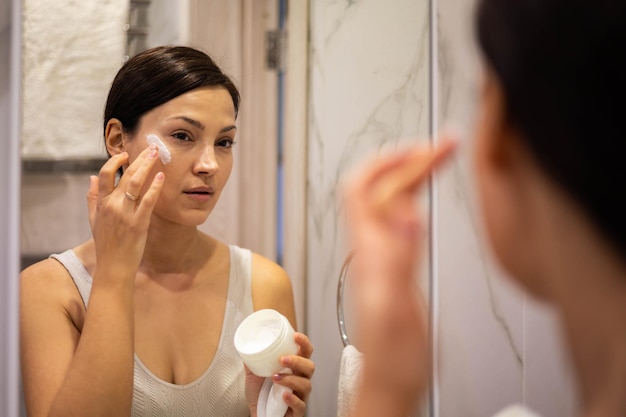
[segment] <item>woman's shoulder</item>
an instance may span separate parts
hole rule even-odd
[[[66,267],[57,259],[50,257],[34,264],[24,269],[20,274],[20,286],[21,296],[24,301],[45,297],[47,299],[52,299],[56,298],[64,303],[74,301],[81,298]],[[86,248],[84,244],[64,253],[65,256],[74,255],[82,262],[84,262],[83,256]]]
[[[252,261],[252,269],[253,279],[255,278],[263,281],[268,284],[274,283],[277,284],[290,284],[289,278],[285,270],[280,265],[266,257],[257,253],[253,252],[251,253]]]
[[[27,305],[32,302],[37,302],[44,298],[48,300],[56,300],[64,303],[77,295],[76,289],[66,269],[58,260],[52,258],[48,258],[32,265],[24,269],[20,275],[20,291],[22,302]]]
[[[291,286],[290,280],[286,272],[279,264],[265,256],[258,253],[254,252],[249,249],[230,244],[228,247],[231,252],[237,252],[241,254],[248,254],[248,256],[251,261],[251,271],[253,283],[258,282],[263,285],[278,286]]]
[[[254,309],[256,310],[268,308],[274,309],[280,312],[289,318],[293,326],[295,319],[292,286],[288,275],[284,269],[275,262],[260,254],[252,252],[251,256],[252,260],[252,294]]]

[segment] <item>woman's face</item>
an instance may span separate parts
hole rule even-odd
[[[541,205],[537,205],[537,201],[545,201],[542,192],[542,181],[536,173],[530,154],[522,144],[517,130],[511,128],[505,114],[505,102],[504,93],[498,80],[492,72],[486,71],[480,98],[473,157],[482,216],[490,245],[500,265],[523,287],[536,296],[544,297],[546,293],[545,286],[538,269],[539,263],[539,244],[541,233],[537,225],[541,225]]]
[[[159,159],[153,171],[153,176],[161,170],[165,175],[165,182],[155,209],[154,214],[174,223],[195,226],[203,223],[215,206],[231,172],[233,161],[232,147],[236,132],[234,103],[228,91],[221,87],[202,87],[183,94],[153,109],[142,116],[136,134],[123,143],[131,163],[148,144],[147,135],[156,134],[170,151],[172,160],[165,166]]]

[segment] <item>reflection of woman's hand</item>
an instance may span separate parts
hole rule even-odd
[[[250,417],[257,417],[257,407],[260,391],[265,380],[265,378],[256,375],[251,372],[248,367],[244,365],[245,371],[245,394],[246,400],[250,413]]]
[[[358,172],[346,186],[346,203],[349,231],[355,254],[350,266],[357,307],[359,347],[366,354],[362,385],[353,415],[362,417],[372,415],[405,416],[411,413],[416,401],[427,390],[429,374],[429,353],[428,328],[424,303],[415,278],[423,240],[424,221],[419,215],[415,195],[426,183],[431,171],[447,159],[454,147],[452,142],[446,141],[436,148],[423,147],[377,159]]]
[[[164,177],[162,173],[158,173],[147,187],[147,179],[154,166],[157,156],[157,149],[153,146],[144,150],[125,172],[116,188],[115,176],[118,169],[128,161],[128,153],[123,153],[112,156],[101,169],[98,177],[92,176],[88,195],[89,217],[96,250],[96,262],[99,267],[103,266],[116,272],[108,275],[112,278],[119,276],[134,276],[143,255],[151,214],[163,184]],[[144,189],[146,194],[141,195]]]
[[[313,351],[313,347],[307,336],[301,333],[295,333],[295,340],[299,347],[299,351],[297,355],[289,355],[281,358],[281,365],[287,368],[291,369],[292,373],[286,373],[276,374],[272,376],[273,382],[292,389],[294,393],[283,393],[283,399],[289,408],[285,416],[288,417],[300,417],[304,416],[307,401],[312,389],[311,379],[315,370],[315,365],[310,359]],[[265,378],[254,375],[245,366],[246,376],[246,399],[251,413],[251,417],[257,417],[256,410],[260,391]]]
[[[312,389],[311,379],[315,370],[315,365],[310,358],[313,352],[313,348],[312,344],[307,336],[301,333],[295,333],[295,340],[299,347],[299,351],[297,355],[292,355],[281,357],[281,364],[286,368],[291,369],[292,373],[284,373],[272,375],[272,380],[276,383],[292,389],[294,393],[287,393],[283,394],[283,398],[289,407],[286,417],[302,417],[305,413],[307,401]]]

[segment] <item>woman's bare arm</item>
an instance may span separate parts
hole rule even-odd
[[[139,202],[132,201],[125,196],[125,191],[139,196],[157,157],[155,149],[148,148],[130,165],[117,187],[115,183],[115,171],[128,161],[128,155],[124,153],[111,157],[101,170],[99,177],[92,177],[88,198],[96,258],[96,263],[89,303],[81,330],[73,323],[71,311],[73,304],[67,300],[67,284],[72,281],[62,267],[50,259],[24,271],[22,275],[21,312],[22,365],[27,406],[30,417],[51,416],[130,416],[133,387],[134,330],[133,299],[134,280],[143,252],[151,213],[163,183],[163,175],[157,175]]]
[[[277,264],[257,254],[254,254],[252,264],[252,293],[254,310],[269,308],[275,310],[287,317],[294,329],[297,329],[296,317],[291,282],[285,271]],[[295,340],[299,347],[298,355],[292,355],[281,358],[281,362],[284,367],[291,369],[292,374],[279,374],[272,377],[274,382],[292,389],[294,394],[284,394],[283,398],[289,407],[287,417],[303,416],[306,409],[306,403],[312,389],[311,380],[315,370],[315,365],[310,358],[313,352],[313,346],[307,336],[301,333],[296,333]]]

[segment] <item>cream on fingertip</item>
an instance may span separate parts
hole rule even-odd
[[[166,165],[171,162],[172,158],[170,151],[160,138],[155,134],[148,134],[146,138],[147,138],[147,142],[151,145],[155,145],[157,148],[159,157],[163,164]]]

